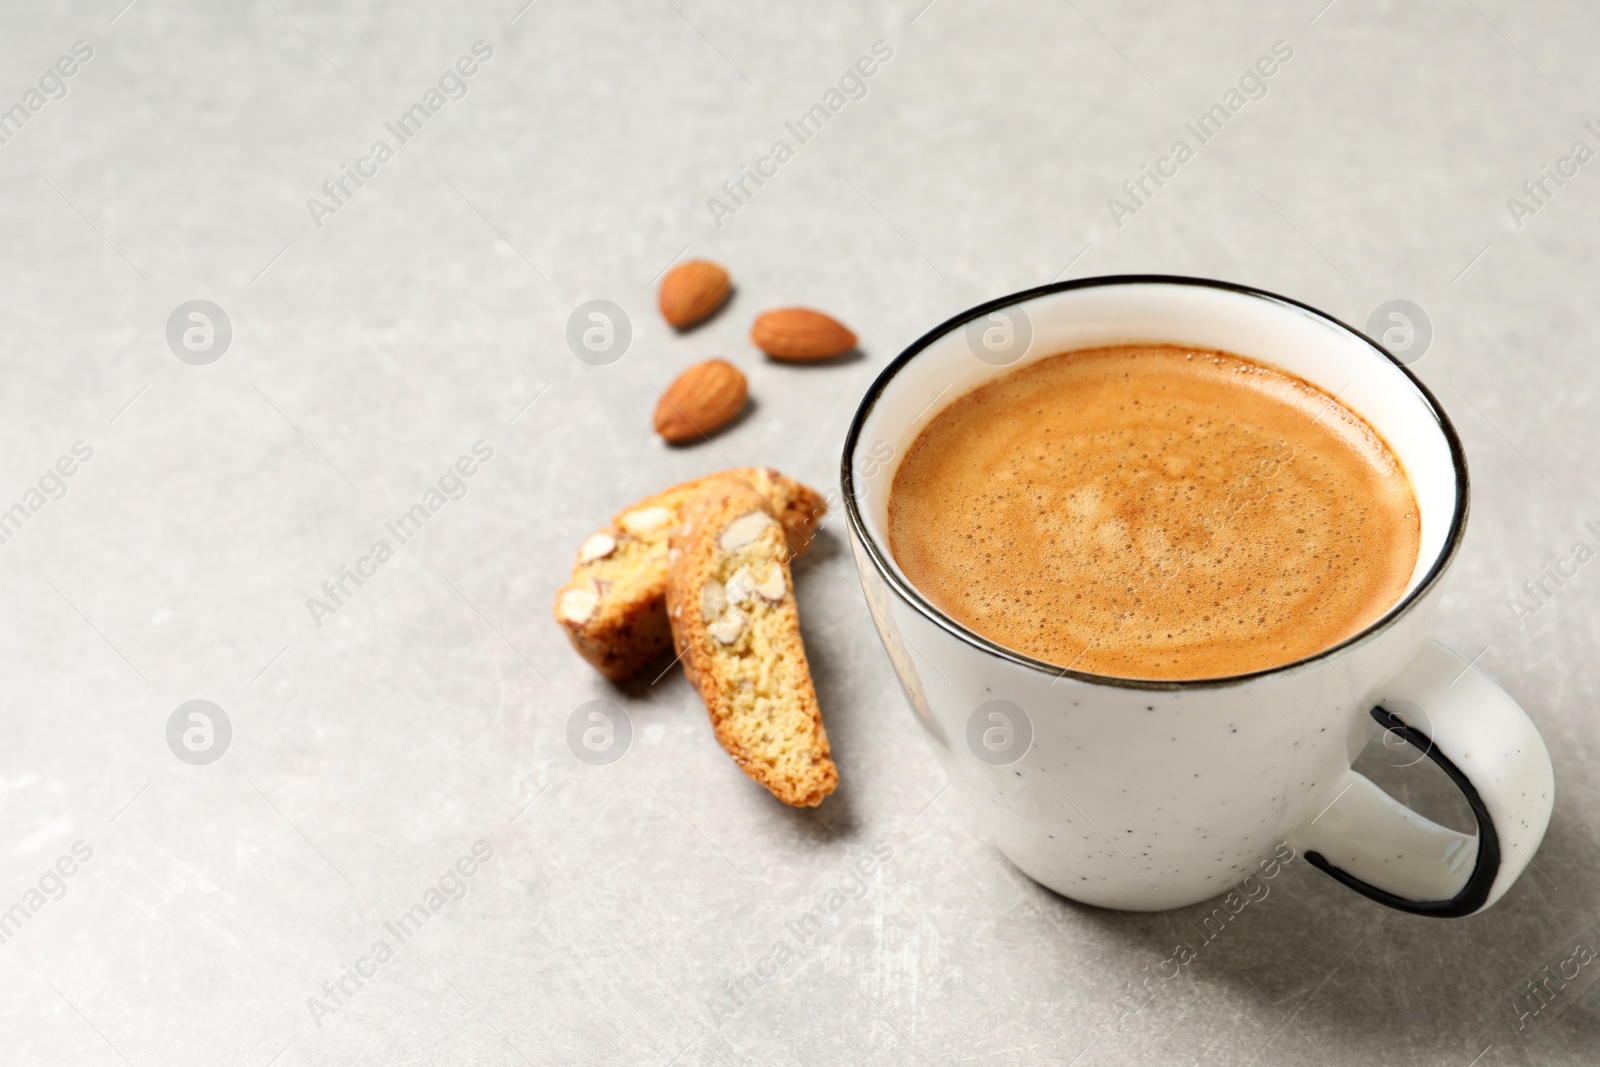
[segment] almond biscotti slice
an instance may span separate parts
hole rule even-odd
[[[805,551],[826,508],[820,493],[769,468],[742,468],[679,484],[633,505],[583,542],[569,582],[558,592],[553,612],[576,650],[609,681],[626,681],[671,647],[671,634],[665,610],[668,537],[682,504],[694,490],[712,478],[729,478],[765,498],[782,523],[789,547],[796,556]]]
[[[696,489],[684,503],[670,538],[667,605],[674,637],[687,674],[705,702],[717,739],[745,772],[791,807],[814,807],[835,790],[838,781],[800,633],[786,541],[765,497],[737,479],[713,479]]]

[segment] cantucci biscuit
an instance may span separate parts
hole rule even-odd
[[[835,790],[838,781],[800,633],[786,540],[767,498],[737,479],[710,479],[684,500],[671,535],[667,604],[674,638],[687,674],[705,702],[717,739],[744,771],[789,806],[814,807]]]
[[[671,647],[671,634],[665,610],[668,537],[683,502],[698,487],[715,478],[729,479],[763,498],[780,521],[791,553],[803,554],[826,507],[819,493],[769,468],[739,468],[674,486],[621,511],[609,524],[583,541],[569,582],[557,593],[553,612],[576,650],[607,679],[620,682],[637,674]]]

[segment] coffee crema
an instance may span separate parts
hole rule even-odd
[[[1386,444],[1366,422],[1325,392],[1293,376],[1229,353],[1160,345],[1130,345],[1062,353],[987,382],[940,411],[921,433],[896,472],[889,503],[889,546],[902,571],[935,606],[970,629],[1018,652],[1082,672],[1134,679],[1204,679],[1246,673],[1294,662],[1352,637],[1399,601],[1416,564],[1420,540],[1419,512],[1408,478]]]

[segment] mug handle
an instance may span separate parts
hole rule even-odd
[[[1357,771],[1347,769],[1333,801],[1289,836],[1311,864],[1370,899],[1405,912],[1432,917],[1461,917],[1480,911],[1497,901],[1529,864],[1546,831],[1553,805],[1553,772],[1547,748],[1531,721],[1511,697],[1441,644],[1430,640],[1415,658],[1380,688],[1372,716],[1387,732],[1405,740],[1432,759],[1462,791],[1477,821],[1476,836],[1451,831],[1405,807]]]

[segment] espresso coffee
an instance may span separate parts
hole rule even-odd
[[[1201,679],[1241,674],[1294,662],[1355,635],[1398,601],[1418,560],[1419,511],[1406,473],[1373,428],[1333,397],[1298,378],[1230,353],[1154,345],[1132,345],[1071,352],[1049,357],[982,385],[939,412],[918,437],[895,475],[889,502],[890,549],[904,574],[938,609],[986,638],[1036,658],[1087,673],[1139,679]]]

